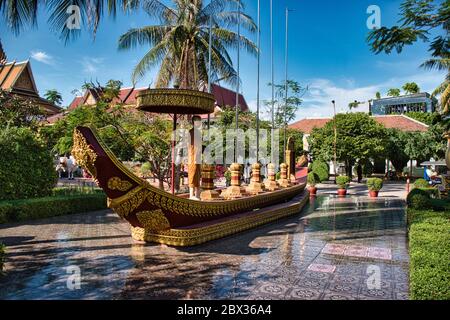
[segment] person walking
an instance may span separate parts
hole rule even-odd
[[[358,183],[361,183],[362,179],[362,167],[360,163],[358,163],[357,168],[357,175]]]

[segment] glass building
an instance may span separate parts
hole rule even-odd
[[[430,113],[435,111],[437,104],[437,99],[431,97],[429,93],[424,92],[424,93],[413,94],[409,95],[405,95],[397,97],[390,97],[379,99],[373,100],[370,110],[374,115],[402,114],[408,112],[426,112]]]

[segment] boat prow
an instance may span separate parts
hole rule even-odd
[[[127,220],[132,228],[132,236],[137,240],[149,241],[181,246],[194,245],[225,236],[267,223],[299,212],[306,203],[309,197],[305,189],[306,181],[302,180],[291,186],[274,191],[232,200],[197,201],[177,196],[155,187],[146,181],[138,177],[122,164],[97,136],[93,130],[87,127],[77,127],[74,132],[74,144],[72,152],[78,163],[89,172],[108,197],[108,206],[114,210],[120,217]]]

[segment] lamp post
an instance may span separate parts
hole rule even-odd
[[[258,23],[257,30],[257,104],[256,125],[256,162],[258,162],[259,158],[259,139],[260,123],[259,119],[260,99],[260,0],[258,0],[257,9],[257,25]]]

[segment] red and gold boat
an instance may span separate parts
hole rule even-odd
[[[77,127],[74,132],[74,143],[72,153],[79,164],[89,172],[108,197],[108,207],[113,209],[120,217],[127,220],[131,226],[132,237],[137,240],[161,243],[178,246],[188,246],[198,244],[232,234],[276,220],[286,216],[298,213],[308,200],[308,194],[305,188],[307,179],[301,179],[287,187],[278,190],[240,198],[232,200],[218,200],[198,201],[175,195],[155,187],[145,180],[137,176],[121,163],[109,149],[97,136],[94,130],[88,127]],[[200,104],[205,104],[200,99],[188,101],[179,98],[178,94],[176,102],[180,113],[180,106]],[[147,100],[147,105],[152,105],[155,99],[149,100],[148,94],[143,97]],[[156,103],[160,104],[166,100],[159,99]]]

